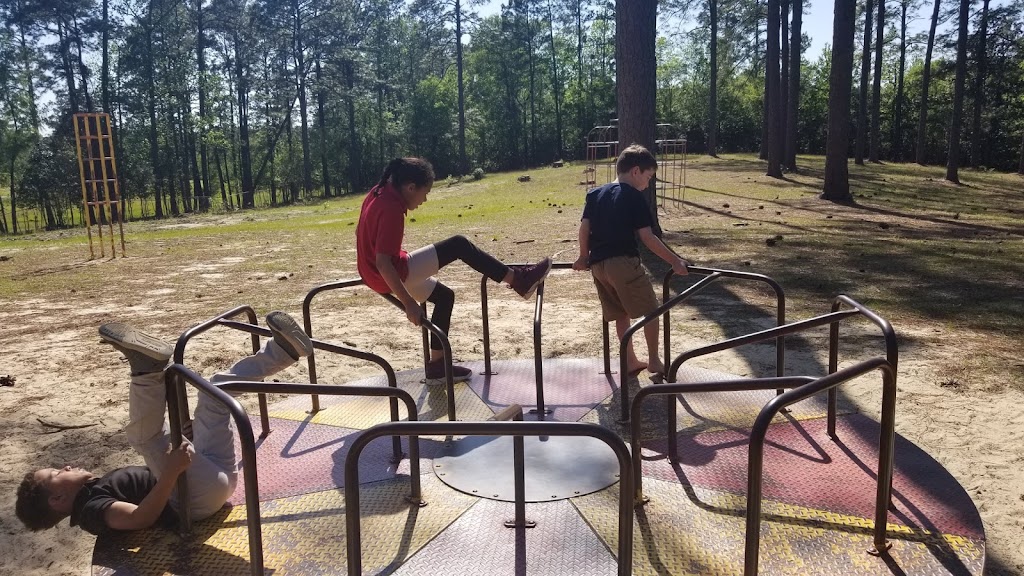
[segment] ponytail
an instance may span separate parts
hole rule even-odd
[[[426,159],[413,157],[395,158],[388,163],[383,172],[378,186],[382,186],[390,180],[394,187],[398,188],[406,183],[411,182],[419,188],[433,183],[435,177],[432,166]]]

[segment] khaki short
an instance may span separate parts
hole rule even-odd
[[[597,263],[591,266],[592,273],[605,319],[609,321],[624,317],[639,318],[651,312],[659,306],[654,290],[649,280],[647,271],[638,257],[628,256],[618,256]]]

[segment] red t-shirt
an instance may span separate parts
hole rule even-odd
[[[363,202],[356,230],[357,254],[357,270],[368,287],[381,294],[391,293],[391,289],[380,274],[376,266],[376,254],[386,254],[391,256],[393,264],[403,282],[408,276],[408,253],[401,248],[404,232],[404,219],[407,209],[406,204],[398,192],[389,182],[381,186],[376,186],[370,190]]]

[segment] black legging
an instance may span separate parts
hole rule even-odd
[[[510,268],[489,254],[481,250],[463,235],[456,235],[433,245],[438,258],[438,267],[442,268],[456,260],[461,260],[472,268],[496,282],[502,282]]]
[[[457,260],[461,260],[472,268],[496,282],[502,282],[509,271],[509,267],[480,249],[464,236],[456,235],[433,245],[438,258],[439,269]],[[446,334],[449,332],[451,317],[454,305],[454,292],[439,281],[427,300],[434,305],[430,321]],[[431,350],[442,350],[441,342],[431,334],[430,344]]]

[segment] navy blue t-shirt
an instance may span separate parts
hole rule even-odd
[[[635,235],[637,230],[654,225],[648,205],[642,193],[628,184],[613,182],[592,190],[588,192],[582,218],[590,221],[589,254],[589,265],[617,256],[640,256]]]
[[[79,526],[84,530],[95,535],[100,535],[112,530],[105,522],[105,513],[116,500],[137,505],[145,498],[157,483],[157,479],[146,466],[132,466],[113,470],[101,477],[89,480],[76,496],[73,506],[70,521],[71,526]],[[156,526],[171,527],[177,522],[177,516],[171,507],[167,504],[156,522]]]

